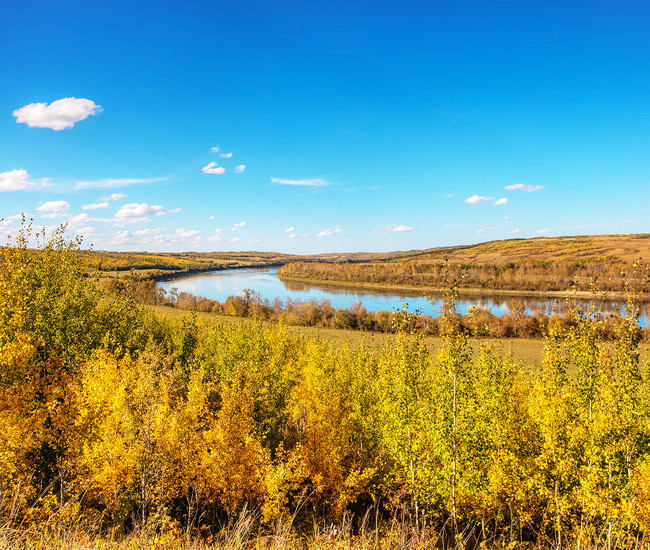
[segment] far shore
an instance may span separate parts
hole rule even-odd
[[[462,296],[491,296],[507,298],[519,297],[524,298],[560,299],[573,298],[581,300],[589,300],[598,299],[610,301],[626,301],[630,295],[624,292],[599,292],[564,290],[560,291],[546,291],[494,289],[457,287],[458,294]],[[425,294],[443,295],[449,292],[449,288],[443,288],[407,285],[393,285],[378,283],[350,281],[324,280],[294,277],[278,274],[278,278],[288,281],[314,285],[340,287],[355,289],[371,289],[381,291],[392,291],[417,292]],[[637,301],[645,303],[650,301],[650,294],[641,294],[633,297]]]

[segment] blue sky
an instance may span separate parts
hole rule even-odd
[[[529,236],[650,232],[650,3],[641,1],[417,2],[286,0],[282,2],[124,1],[112,2],[4,0],[0,3],[0,212],[2,235],[15,231],[21,211],[48,228],[64,222],[97,250],[271,250],[300,253],[401,250]]]

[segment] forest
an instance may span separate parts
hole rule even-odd
[[[440,344],[433,350],[424,343],[424,332],[413,314],[394,315],[391,341],[382,347],[335,348],[323,339],[288,333],[283,323],[202,321],[190,312],[177,318],[156,314],[127,291],[106,293],[87,274],[78,243],[57,230],[40,250],[29,250],[29,227],[25,227],[4,250],[0,276],[0,546],[4,548],[520,548],[646,548],[650,531],[650,368],[639,356],[638,307],[631,298],[620,321],[610,328],[595,310],[571,309],[569,324],[552,317],[544,328],[544,354],[541,366],[523,364],[499,347],[488,343],[474,348],[459,321],[451,292],[439,321]]]

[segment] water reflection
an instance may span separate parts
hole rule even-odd
[[[262,299],[272,302],[277,298],[286,303],[287,300],[315,301],[328,300],[334,308],[348,308],[360,302],[369,311],[398,310],[408,303],[408,309],[434,316],[440,313],[444,296],[438,295],[427,297],[424,293],[386,290],[352,289],[324,284],[310,284],[293,281],[282,281],[277,276],[277,268],[254,268],[210,272],[178,278],[157,283],[168,292],[174,287],[180,292],[186,292],[223,302],[229,295],[242,296],[244,289],[251,289],[258,293]],[[514,314],[564,314],[568,309],[567,300],[559,298],[542,299],[536,296],[525,297],[477,296],[460,298],[458,309],[463,314],[473,307],[488,309],[495,315]],[[597,298],[590,300],[575,300],[585,311],[592,303],[600,311],[613,314],[622,312],[626,306],[623,301]],[[645,304],[641,310],[640,324],[646,325],[649,305]]]

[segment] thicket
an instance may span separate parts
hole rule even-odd
[[[461,288],[492,290],[545,291],[561,291],[576,290],[580,291],[625,292],[630,284],[643,293],[647,290],[649,268],[642,270],[638,265],[610,259],[578,259],[546,261],[521,259],[500,264],[469,264],[440,261],[395,260],[388,262],[295,262],[284,265],[279,271],[279,276],[287,278],[324,281],[438,288],[448,288],[452,283]]]
[[[372,522],[378,525],[372,547],[400,546],[405,538],[420,547],[537,544],[541,546],[644,545],[650,528],[650,369],[639,361],[636,310],[631,303],[613,344],[601,342],[599,318],[576,311],[570,327],[549,322],[543,364],[539,369],[517,364],[492,346],[481,346],[475,358],[450,300],[441,321],[442,347],[430,353],[412,315],[399,315],[394,342],[379,350],[334,350],[325,343],[254,323],[236,325],[202,324],[190,315],[175,324],[155,317],[127,296],[104,300],[82,274],[75,245],[55,235],[38,255],[27,254],[25,232],[6,251],[0,275],[0,523],[4,534],[31,529],[57,533],[72,525],[110,537],[150,524],[163,536],[214,538],[246,509],[262,534],[289,523],[295,538],[340,520],[354,537]]]

